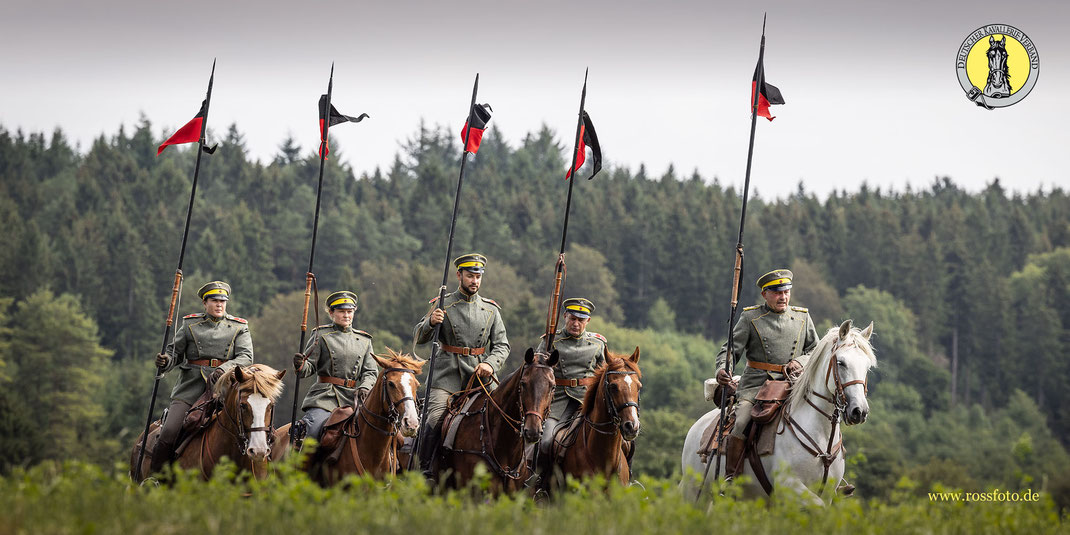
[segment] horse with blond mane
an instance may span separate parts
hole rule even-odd
[[[824,503],[819,495],[828,497],[827,480],[844,484],[831,486],[837,490],[850,488],[843,479],[846,453],[838,423],[853,425],[865,422],[869,412],[867,396],[867,372],[877,364],[870,340],[873,330],[872,322],[864,331],[853,327],[850,319],[837,328],[830,329],[818,343],[800,378],[794,383],[776,431],[773,453],[760,458],[760,465],[772,485],[790,489],[818,504]],[[686,495],[695,496],[702,491],[696,483],[707,468],[699,455],[703,432],[720,417],[718,408],[703,415],[687,432],[682,455],[683,480],[680,484]],[[746,496],[765,496],[765,491],[755,478],[755,473],[750,463],[744,463],[745,473],[752,477],[743,490]],[[710,462],[721,462],[721,456]]]
[[[215,466],[223,457],[229,457],[240,469],[250,471],[258,480],[266,475],[271,445],[275,438],[270,424],[275,403],[283,389],[282,379],[286,370],[278,371],[262,363],[246,366],[237,366],[222,375],[213,386],[211,403],[216,404],[217,408],[206,426],[184,439],[179,438],[185,445],[175,460],[182,469],[198,469],[203,478],[209,479]],[[152,424],[140,473],[148,477],[152,453],[159,435],[159,420]],[[131,472],[132,478],[142,439],[139,434],[131,454]]]

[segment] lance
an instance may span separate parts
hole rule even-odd
[[[549,306],[545,334],[545,349],[550,352],[554,339],[559,313],[561,287],[565,278],[566,270],[564,259],[570,210],[573,192],[573,188],[577,172],[576,166],[581,154],[582,128],[584,121],[584,111],[587,80],[589,69],[585,69],[585,75],[580,102],[576,129],[573,155],[570,168],[571,174],[567,196],[559,255],[555,268],[555,281]]]
[[[733,327],[737,316],[739,295],[742,287],[742,280],[744,249],[743,241],[749,190],[759,99],[764,82],[765,17],[763,14],[763,25],[758,64],[758,74],[752,97],[752,112],[744,187],[737,245],[736,243],[730,306],[730,315],[728,321],[728,334],[726,348],[725,370],[731,378],[734,355]],[[717,445],[707,459],[703,480],[698,492],[699,498],[706,485],[711,462],[716,465],[714,476],[715,481],[719,478],[721,466],[719,459],[721,447],[721,435],[727,420],[725,404],[727,399],[726,388],[721,388],[720,411],[716,433]]]
[[[313,270],[317,238],[325,162],[327,155],[328,135],[331,119],[331,100],[333,88],[333,77],[334,63],[332,63],[327,93],[320,114],[322,118],[321,133],[320,156],[316,201],[309,258],[308,269],[306,273],[306,284],[298,350],[303,353],[306,339],[308,314],[313,285],[315,278]],[[295,373],[294,389],[290,433],[291,444],[295,444],[297,439],[295,427],[299,402],[300,372]],[[318,306],[317,302],[312,306]]]
[[[214,78],[214,71],[216,63],[214,59],[205,99],[195,167],[179,256],[173,284],[170,303],[165,323],[161,353],[167,352],[169,337],[173,323],[182,282],[182,266],[187,243],[191,217],[197,188],[202,152],[214,152],[214,148],[205,148],[205,136]],[[151,395],[147,419],[145,426],[136,464],[134,468],[134,481],[141,481],[141,468],[143,461],[160,381],[163,376],[164,371],[163,367],[158,367],[156,373]]]
[[[435,305],[436,309],[442,309],[446,294],[456,219],[465,170],[465,165],[468,159],[469,138],[474,124],[474,112],[478,90],[479,74],[476,73],[466,126],[459,175],[455,195],[455,200],[450,224],[440,292]],[[420,426],[416,439],[413,443],[407,469],[412,470],[414,459],[418,454],[420,441],[425,439],[428,401],[434,374],[434,363],[441,350],[439,338],[441,330],[442,321],[434,326],[432,337],[432,349],[428,364],[429,369],[423,397]]]

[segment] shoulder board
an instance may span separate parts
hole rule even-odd
[[[228,314],[226,316],[227,320],[228,319],[236,321],[243,324],[247,324],[248,322],[246,319],[235,316]]]
[[[755,310],[761,307],[759,306],[761,305],[755,305],[753,306],[746,307],[742,310],[744,311],[748,311]]]
[[[601,334],[593,332],[588,332],[588,336],[601,340],[604,343],[608,345],[608,340]]]
[[[332,327],[332,324],[322,324],[324,325],[320,325],[313,328],[313,331],[315,331],[320,329],[324,329]]]
[[[369,333],[365,331],[356,329],[353,329],[353,332],[363,335],[369,338],[370,339],[374,337]]]
[[[789,307],[794,311],[801,312],[808,312],[808,309],[805,307],[793,306]]]
[[[187,319],[199,317],[202,317],[206,314],[202,313],[192,313],[183,317],[183,319]]]
[[[499,309],[502,309],[501,305],[500,305],[495,301],[492,299],[480,296],[483,301],[491,304]]]

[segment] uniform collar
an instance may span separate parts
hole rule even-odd
[[[343,327],[335,323],[332,323],[332,328],[337,331],[344,332],[352,332],[352,325],[351,325],[347,327]]]
[[[470,296],[463,291],[463,290],[459,288],[455,293],[458,299],[462,301],[469,302],[474,302],[478,300],[479,296],[478,292]]]
[[[579,335],[573,336],[569,334],[566,328],[562,328],[559,332],[562,336],[562,338],[567,339],[579,339],[583,338],[586,333],[586,330],[582,331]]]
[[[762,305],[769,313],[778,314],[778,315],[783,314],[789,311],[790,309],[790,305],[782,312],[778,312],[772,308],[766,303],[762,303],[764,304]]]
[[[220,316],[222,317],[217,318],[209,314],[205,313],[204,317],[209,320],[216,324],[217,324],[223,320],[226,319],[226,315]]]

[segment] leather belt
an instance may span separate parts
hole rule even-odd
[[[474,348],[453,346],[442,344],[442,349],[450,353],[475,356],[482,355],[486,351],[485,347]]]
[[[328,383],[347,388],[354,388],[358,383],[356,380],[339,378],[331,376],[319,376],[317,380],[321,383]]]
[[[772,364],[747,360],[747,367],[749,367],[761,370],[780,373],[785,373],[785,365]]]
[[[581,386],[588,387],[594,384],[596,377],[585,377],[587,378],[575,379],[563,379],[555,378],[555,385],[558,386],[574,387]]]
[[[227,360],[219,359],[199,359],[197,360],[192,360],[188,361],[190,365],[203,366],[218,367]]]

